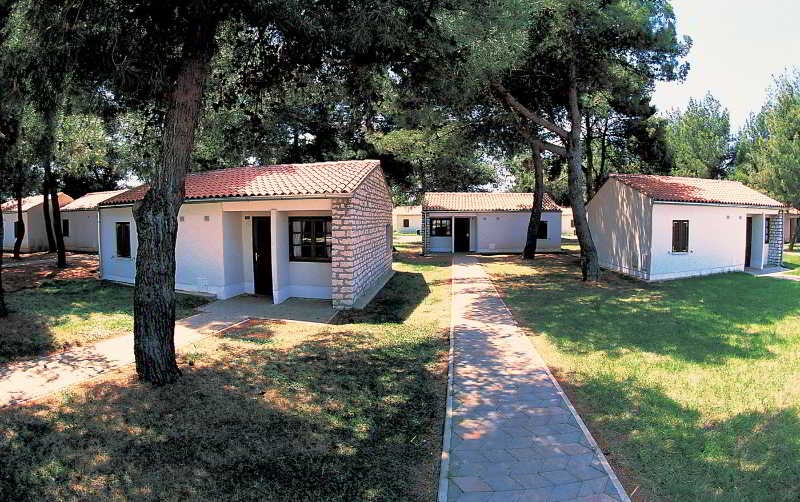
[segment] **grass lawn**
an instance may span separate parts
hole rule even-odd
[[[38,287],[30,288],[7,294],[6,301],[13,312],[7,319],[0,319],[0,363],[29,356],[39,355],[131,332],[133,328],[133,291],[131,287],[90,279],[78,280],[60,280],[46,282]],[[202,298],[184,295],[178,295],[177,314],[179,318],[191,315],[196,307],[208,301]]]
[[[0,410],[0,499],[121,499],[138,498],[220,500],[433,500],[435,496],[445,397],[449,294],[449,259],[416,257],[419,245],[403,244],[397,273],[377,299],[363,311],[340,316],[335,326],[290,322],[252,322],[197,343],[180,360],[185,375],[176,385],[156,389],[135,382],[130,369],[26,407]]]
[[[786,250],[784,252],[784,267],[794,269],[786,274],[790,275],[800,275],[800,252],[790,252]]]
[[[611,274],[600,286],[580,282],[576,256],[545,257],[531,266],[515,258],[486,258],[482,259],[518,320],[530,329],[534,343],[562,383],[622,477],[628,491],[637,490],[636,498],[644,500],[800,500],[800,283],[736,273],[647,285]]]

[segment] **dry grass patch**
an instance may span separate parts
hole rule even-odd
[[[77,280],[56,280],[43,283],[37,287],[24,289],[7,295],[6,300],[12,312],[8,317],[0,320],[0,363],[49,353],[95,342],[100,340],[129,333],[133,330],[133,291],[131,287],[90,279]],[[198,306],[207,303],[207,299],[186,295],[177,295],[177,316],[181,318],[193,314]]]
[[[358,318],[339,325],[254,320],[199,342],[180,356],[185,375],[176,385],[155,389],[135,382],[129,368],[102,381],[73,388],[63,395],[23,407],[0,410],[0,474],[0,498],[69,499],[118,499],[141,498],[217,500],[429,500],[434,499],[446,387],[447,328],[442,309],[449,309],[448,262],[421,263],[411,254],[402,254],[398,272],[380,298]],[[422,274],[430,291],[424,297],[409,295],[417,304],[396,306],[408,315],[402,322],[384,321],[382,298],[408,286],[407,278]]]

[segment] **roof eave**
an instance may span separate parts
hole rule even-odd
[[[712,202],[697,202],[679,201],[661,200],[650,197],[654,204],[679,205],[715,206],[734,207],[760,209],[768,209],[780,211],[784,209],[784,206],[765,205],[738,203]]]
[[[224,202],[253,201],[288,200],[307,199],[347,198],[351,198],[353,194],[351,193],[337,193],[333,194],[314,194],[292,195],[270,196],[240,196],[200,198],[184,199],[183,204],[215,203]],[[140,201],[129,201],[117,203],[101,203],[99,207],[120,207],[131,206]]]

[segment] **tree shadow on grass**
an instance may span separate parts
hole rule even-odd
[[[80,280],[64,280],[47,282],[36,288],[25,289],[5,296],[12,313],[8,318],[0,319],[0,363],[27,357],[40,355],[128,333],[133,329],[133,289],[126,286],[90,279]],[[186,295],[178,295],[177,314],[179,318],[190,314],[207,300]]]
[[[526,272],[497,275],[493,279],[516,314],[535,331],[546,335],[562,350],[575,353],[602,351],[613,356],[632,350],[645,351],[696,363],[723,364],[728,358],[771,358],[769,346],[786,342],[774,329],[774,324],[790,316],[800,316],[800,305],[794,300],[800,292],[800,285],[787,281],[769,280],[736,273],[651,284],[647,284],[609,273],[603,283],[589,284],[580,282],[575,259],[571,257],[553,257],[528,264],[520,261],[514,265],[526,267]]]
[[[415,272],[404,272],[398,271],[364,309],[345,311],[338,313],[332,322],[336,324],[367,323],[403,323],[413,312],[432,292],[423,274]]]
[[[418,339],[378,346],[370,336],[340,331],[316,338],[289,349],[222,345],[218,357],[200,360],[175,386],[153,388],[122,379],[94,385],[55,403],[0,409],[0,481],[0,498],[9,500],[120,498],[227,500],[425,500],[433,497],[444,399],[444,347],[437,338]]]
[[[746,412],[718,421],[706,421],[699,411],[682,405],[663,393],[660,389],[644,386],[635,380],[618,381],[598,376],[565,388],[603,447],[615,467],[620,466],[629,491],[639,484],[656,498],[670,500],[800,500],[800,417],[797,409],[789,408]]]

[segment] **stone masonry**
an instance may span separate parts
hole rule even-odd
[[[352,307],[364,293],[392,269],[392,236],[391,231],[392,209],[392,199],[381,168],[377,166],[353,192],[352,198],[334,199],[332,206],[332,302],[335,309],[346,309]]]
[[[420,231],[422,238],[422,254],[426,255],[428,254],[430,234],[430,221],[429,214],[425,211],[422,212],[421,227]]]
[[[776,217],[771,217],[770,220],[768,254],[768,264],[774,266],[781,266],[782,262],[784,237],[783,234],[783,214],[780,214]]]

